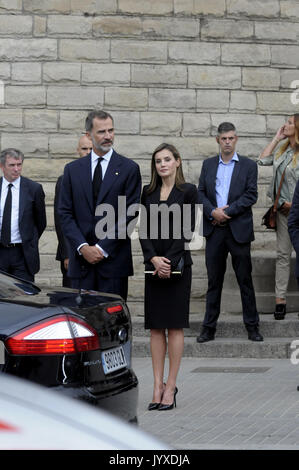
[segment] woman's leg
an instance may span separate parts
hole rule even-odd
[[[162,398],[163,392],[163,381],[165,361],[167,346],[165,331],[164,329],[151,329],[150,345],[151,349],[152,362],[154,381],[153,399],[152,400],[153,403],[160,403]]]
[[[292,249],[292,245],[288,234],[287,217],[279,212],[277,214],[277,248],[276,271],[275,284],[276,304],[282,303],[286,303],[286,297],[290,271],[290,260]]]
[[[176,381],[183,353],[184,347],[184,333],[183,329],[168,329],[168,346],[169,368],[169,372],[165,390],[163,396],[162,404],[172,404],[174,400],[174,393],[176,385]]]

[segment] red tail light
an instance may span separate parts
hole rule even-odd
[[[64,315],[60,315],[38,323],[21,331],[7,340],[5,344],[10,353],[16,355],[40,355],[63,354],[70,354],[99,349],[100,345],[97,333],[91,326],[76,317]]]
[[[106,310],[109,314],[113,314],[121,312],[123,309],[122,305],[118,304],[120,305],[116,305],[109,307],[107,307]]]

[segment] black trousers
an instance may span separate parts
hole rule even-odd
[[[206,240],[206,263],[208,278],[208,288],[206,296],[206,311],[204,319],[203,326],[214,331],[216,330],[217,321],[220,313],[221,297],[228,253],[231,253],[232,264],[240,289],[243,313],[243,320],[246,327],[249,330],[258,326],[259,322],[259,318],[256,306],[256,299],[251,275],[252,269],[250,249],[250,242],[242,244],[235,241],[228,225],[224,227],[216,227],[212,233]]]
[[[0,269],[5,272],[26,280],[30,281],[34,281],[34,276],[30,273],[26,264],[23,251],[22,244],[18,244],[17,246],[13,247],[6,247],[0,244]]]
[[[71,278],[71,287],[77,289],[97,290],[97,291],[115,294],[119,295],[125,300],[127,300],[128,290],[128,277],[121,277],[107,278],[100,275],[97,269],[93,266],[91,266],[87,273],[85,272],[81,279],[75,278]]]

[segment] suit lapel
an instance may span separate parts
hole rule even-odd
[[[28,192],[27,189],[27,184],[25,179],[21,176],[20,184],[19,199],[19,225],[21,221],[24,211],[26,204]]]
[[[85,157],[83,157],[79,160],[80,164],[80,175],[82,179],[82,185],[89,205],[92,212],[94,211],[93,202],[92,188],[91,167],[91,154],[90,154]]]
[[[211,169],[206,177],[209,178],[209,181],[207,185],[208,187],[209,185],[212,191],[212,195],[213,201],[212,201],[217,207],[216,188],[216,180],[218,167],[219,161],[219,155],[218,155],[212,160],[211,161]]]
[[[233,188],[237,186],[238,184],[237,185],[240,170],[241,168],[242,163],[241,162],[240,157],[238,154],[239,161],[235,161],[234,169],[232,174],[229,191],[228,196],[228,205],[232,196]]]

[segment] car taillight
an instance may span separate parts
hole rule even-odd
[[[24,329],[15,335],[9,338],[4,342],[7,348],[10,353],[16,355],[40,355],[63,354],[70,354],[99,349],[100,345],[98,336],[95,330],[89,325],[76,317],[64,315],[59,316],[40,322],[28,328]]]
[[[106,308],[106,310],[109,314],[113,314],[121,312],[123,309],[122,305],[118,304],[120,305],[111,306]]]

